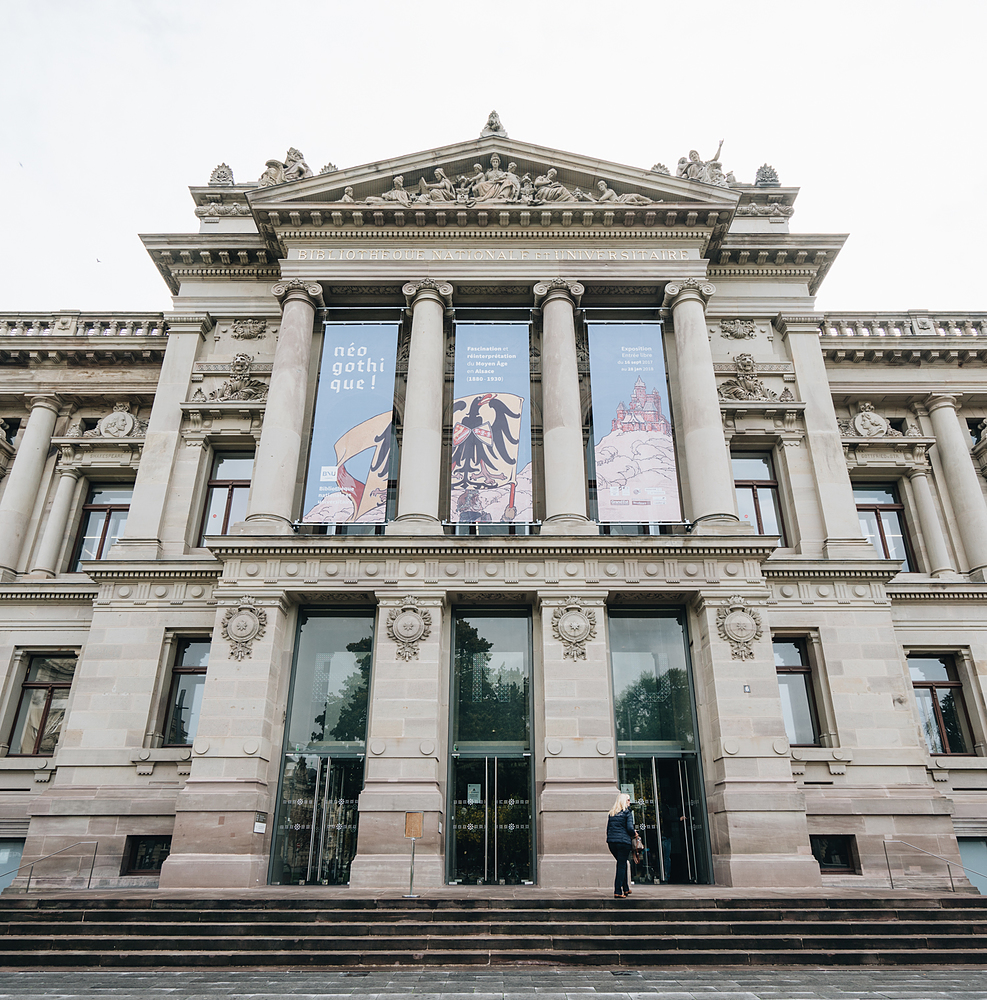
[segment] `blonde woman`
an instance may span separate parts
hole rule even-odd
[[[628,882],[628,864],[635,832],[633,815],[630,809],[630,795],[620,792],[617,797],[609,813],[607,824],[607,845],[616,861],[616,869],[614,887],[614,898],[624,898],[631,894]]]

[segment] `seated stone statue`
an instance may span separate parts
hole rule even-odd
[[[536,177],[534,181],[534,196],[536,201],[543,202],[571,202],[576,200],[573,194],[557,180],[557,172],[556,168],[550,168],[546,175]]]
[[[372,196],[366,198],[367,204],[375,204],[396,203],[403,206],[411,206],[411,198],[408,192],[404,188],[404,180],[402,175],[398,175],[392,179],[393,188],[380,197]]]

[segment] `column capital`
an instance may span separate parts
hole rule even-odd
[[[920,459],[922,463],[908,467],[905,471],[907,478],[911,481],[920,478],[928,478],[931,472],[929,465],[925,462],[925,453],[923,447]],[[919,458],[918,453],[915,458]]]
[[[574,306],[578,308],[582,296],[585,290],[583,285],[576,281],[559,277],[538,282],[533,287],[535,305],[540,306],[544,300],[554,293],[564,295],[572,301]]]
[[[716,288],[712,283],[705,279],[691,277],[677,280],[668,283],[665,288],[663,307],[673,307],[679,301],[689,298],[700,299],[705,306],[711,296],[715,294]]]
[[[444,306],[448,308],[452,307],[453,286],[447,282],[437,281],[430,278],[425,278],[420,280],[407,282],[402,288],[402,292],[406,299],[407,307],[412,308],[416,300],[421,296],[433,296],[441,301]]]
[[[82,476],[82,470],[78,467],[64,464],[60,455],[57,471],[60,478],[65,478],[77,480]]]
[[[33,394],[26,397],[30,410],[33,411],[40,408],[44,408],[49,410],[57,416],[62,405],[62,398],[53,393],[44,393],[42,394]]]
[[[293,298],[303,297],[309,299],[313,305],[320,307],[324,304],[321,284],[296,278],[279,282],[272,286],[271,292],[279,301],[283,309],[287,302]]]
[[[927,408],[930,413],[942,408],[947,407],[955,411],[958,409],[961,395],[957,394],[941,393],[943,394],[931,394],[926,398],[925,403]]]

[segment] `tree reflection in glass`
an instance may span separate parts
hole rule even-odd
[[[646,617],[611,613],[609,624],[616,730],[619,743],[637,749],[695,749],[695,737],[683,622],[675,613],[657,613]]]

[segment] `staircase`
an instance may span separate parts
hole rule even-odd
[[[464,966],[525,964],[646,967],[714,965],[721,966],[987,965],[987,897],[952,895],[943,897],[766,899],[704,898],[604,900],[580,899],[255,899],[124,898],[72,899],[19,896],[0,897],[0,968],[102,967],[107,968],[171,967]]]

